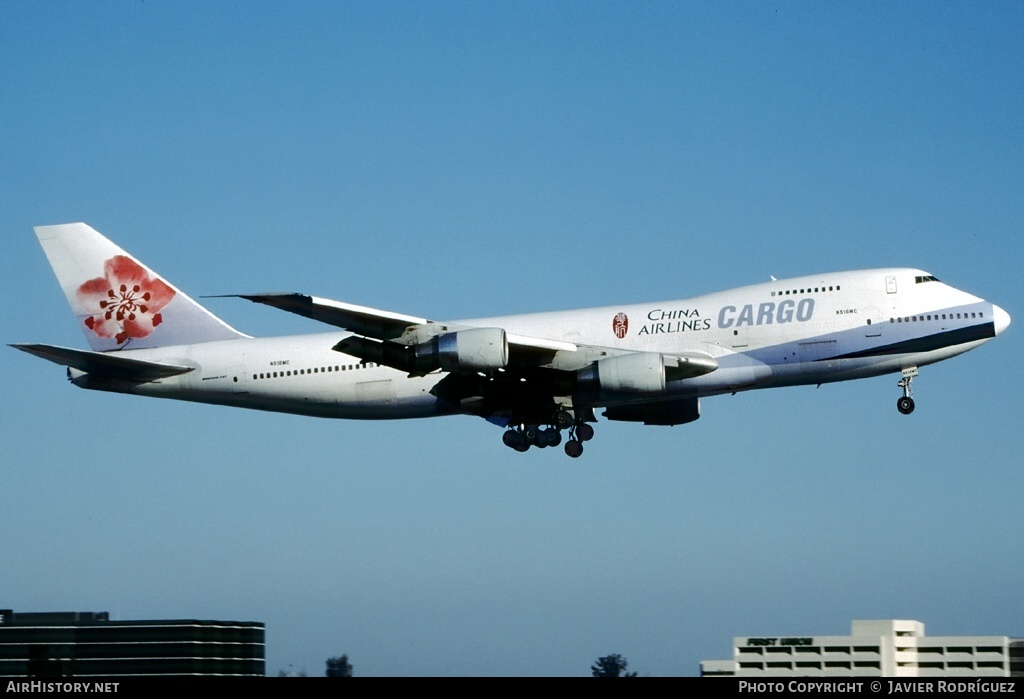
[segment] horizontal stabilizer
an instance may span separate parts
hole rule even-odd
[[[130,381],[145,382],[181,374],[192,371],[194,367],[175,365],[129,358],[114,354],[80,350],[42,344],[12,344],[10,346],[60,365],[70,367],[92,375]]]
[[[427,324],[433,322],[426,319],[295,293],[278,294],[273,292],[268,294],[238,295],[234,296],[287,311],[368,337],[384,340],[399,338],[409,326]]]

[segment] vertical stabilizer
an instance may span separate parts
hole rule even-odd
[[[41,226],[34,229],[53,270],[92,349],[102,351],[130,348],[137,349],[235,339],[248,337],[232,328],[84,222],[52,226]]]

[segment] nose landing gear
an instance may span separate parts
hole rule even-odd
[[[911,383],[913,378],[919,375],[918,367],[903,368],[902,373],[903,378],[898,382],[898,386],[903,389],[904,395],[897,402],[897,408],[901,414],[908,415],[914,411],[915,405],[913,398],[911,396]]]

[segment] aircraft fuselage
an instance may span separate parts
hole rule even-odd
[[[996,305],[940,282],[921,270],[882,269],[817,275],[770,282],[680,300],[457,321],[459,325],[503,328],[509,333],[636,352],[674,353],[697,350],[718,360],[718,369],[702,376],[668,382],[662,395],[592,400],[593,405],[636,402],[653,398],[700,397],[760,388],[824,383],[874,376],[941,361],[979,346],[1005,328],[1010,318]],[[431,393],[444,376],[440,371],[417,377],[330,349],[351,333],[334,332],[299,336],[239,339],[137,350],[121,349],[119,355],[194,367],[192,372],[140,384],[100,378],[72,369],[72,380],[83,387],[306,415],[355,419],[409,418],[464,412]]]

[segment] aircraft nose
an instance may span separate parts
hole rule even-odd
[[[1011,319],[1008,313],[1001,308],[993,304],[994,329],[997,335],[1006,329],[1010,325]]]

